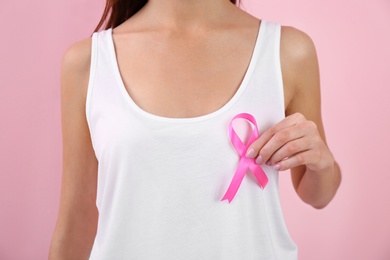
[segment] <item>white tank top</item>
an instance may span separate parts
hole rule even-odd
[[[99,211],[98,227],[90,259],[119,260],[244,260],[277,259],[284,260],[297,259],[297,249],[286,228],[281,209],[278,190],[278,172],[269,166],[261,166],[268,177],[268,184],[262,189],[251,171],[247,171],[235,196],[231,203],[221,200],[229,186],[240,159],[230,140],[228,132],[229,123],[236,114],[243,113],[251,114],[256,120],[260,134],[284,118],[284,98],[280,60],[280,24],[262,20],[256,42],[246,74],[234,96],[222,108],[203,116],[188,118],[169,118],[155,115],[142,110],[130,97],[124,85],[118,67],[111,29],[93,33],[91,67],[86,103],[86,114],[93,146],[98,162],[97,206]],[[243,122],[237,119],[236,131],[245,140],[245,131]]]

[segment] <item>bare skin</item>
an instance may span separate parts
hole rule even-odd
[[[225,0],[210,0],[167,1],[149,0],[147,5],[124,23],[112,30],[120,71],[128,92],[140,108],[152,114],[168,117],[194,117],[210,113],[220,108],[233,96],[242,80],[251,57],[260,21]],[[281,165],[280,170],[291,169],[292,182],[300,198],[315,208],[323,208],[331,201],[337,190],[341,179],[340,169],[327,146],[320,112],[320,90],[318,64],[314,45],[309,36],[293,27],[282,26],[281,61],[284,89],[286,118],[265,132],[251,147],[253,151],[250,157],[262,156],[264,163],[270,159],[272,165]],[[63,57],[61,73],[62,123],[63,139],[63,175],[59,215],[50,250],[49,259],[88,259],[96,233],[98,214],[96,207],[97,161],[92,146],[85,114],[85,102],[89,77],[92,39],[88,38],[71,45]]]

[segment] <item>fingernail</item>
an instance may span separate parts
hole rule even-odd
[[[268,160],[266,163],[266,165],[271,166],[271,162]]]
[[[276,164],[274,167],[275,170],[280,170],[281,167],[280,164]]]
[[[262,164],[263,160],[260,154],[256,159],[255,163],[256,161],[256,164]]]
[[[248,150],[246,154],[246,157],[249,158],[253,158],[255,153],[254,149],[252,148]]]

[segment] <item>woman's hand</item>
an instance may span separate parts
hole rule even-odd
[[[304,165],[313,172],[320,172],[334,165],[334,159],[332,154],[318,132],[316,124],[312,121],[307,120],[301,113],[296,113],[288,116],[274,126],[265,131],[256,141],[251,144],[247,151],[247,158],[256,158],[256,163],[261,164],[266,164],[273,167],[277,170],[285,170],[293,168],[300,165]]]

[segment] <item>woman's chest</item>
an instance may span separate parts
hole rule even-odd
[[[143,45],[138,41],[127,47],[121,41],[117,41],[117,62],[124,85],[128,94],[141,109],[155,115],[174,118],[179,117],[195,117],[208,114],[216,111],[228,103],[242,85],[253,59],[254,37],[241,37],[231,38],[221,35],[202,39],[184,39],[166,40],[150,45],[151,40],[145,41]],[[227,38],[231,40],[226,42]]]

